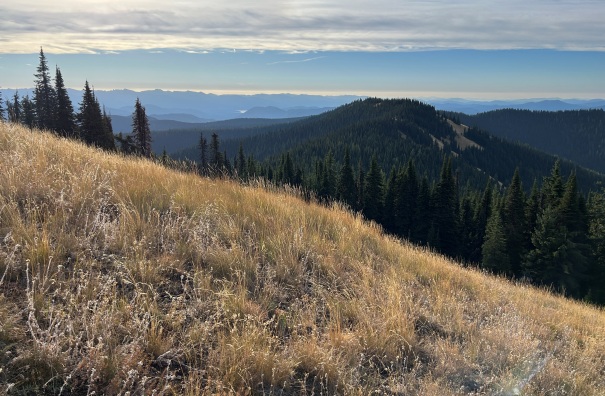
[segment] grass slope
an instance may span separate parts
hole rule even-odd
[[[391,394],[457,395],[467,394],[592,395],[605,394],[605,314],[597,309],[457,266],[437,255],[384,236],[378,228],[337,207],[327,208],[302,202],[294,194],[176,173],[147,161],[122,158],[38,132],[0,123],[0,391],[10,394],[233,394],[369,394],[375,391]]]

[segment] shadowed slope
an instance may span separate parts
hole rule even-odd
[[[236,393],[269,394],[368,394],[376,389],[389,394],[517,394],[558,394],[595,395],[604,393],[605,317],[602,311],[536,290],[462,268],[434,254],[384,236],[379,229],[341,209],[307,204],[292,194],[174,172],[147,161],[122,158],[48,135],[0,122],[0,389],[10,393],[117,394],[121,393],[196,394]]]

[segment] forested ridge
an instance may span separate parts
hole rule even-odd
[[[548,112],[510,109],[504,109],[472,115],[451,112],[449,116],[457,118],[464,124],[481,128],[496,136],[510,140],[524,143],[549,153],[561,156],[582,166],[596,170],[600,172],[605,172],[605,111],[601,109]]]

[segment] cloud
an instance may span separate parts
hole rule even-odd
[[[195,50],[230,49],[278,50],[295,52],[336,50],[345,51],[402,51],[449,48],[496,49],[544,48],[567,50],[605,50],[605,26],[602,22],[605,6],[603,0],[462,0],[454,2],[447,0],[373,0],[290,0],[277,5],[275,1],[259,0],[252,4],[246,0],[233,0],[226,2],[183,0],[168,7],[163,0],[104,0],[48,2],[44,0],[24,0],[0,5],[0,30],[5,38],[0,53],[32,52],[42,44],[47,52],[63,53],[79,52],[168,49]]]
[[[301,63],[308,62],[320,59],[327,58],[324,56],[320,56],[318,57],[310,58],[299,60],[291,60],[279,61],[267,63],[267,65],[285,64],[292,63]]]

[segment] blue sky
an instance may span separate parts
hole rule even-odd
[[[232,0],[223,5],[215,1],[100,0],[48,2],[44,0],[23,0],[0,5],[0,88],[24,88],[32,85],[39,47],[43,46],[51,67],[59,64],[68,87],[80,89],[87,78],[97,89],[146,89],[189,90],[219,93],[295,93],[350,94],[390,97],[457,97],[479,99],[558,98],[605,98],[605,23],[605,2],[592,0],[567,0],[499,1],[488,0],[434,1],[386,0],[363,1],[317,0],[257,1]]]

